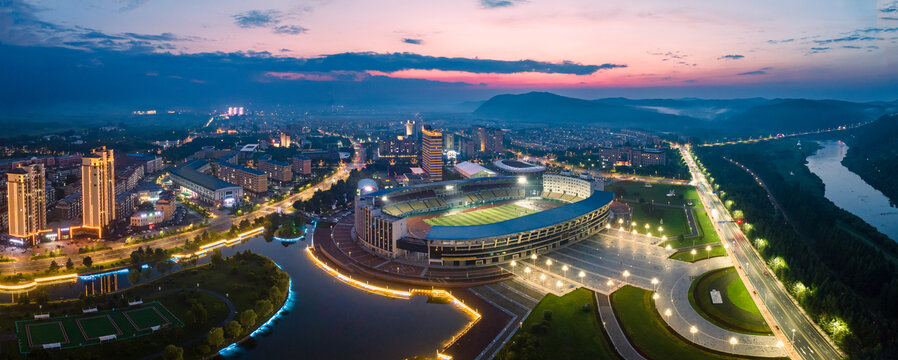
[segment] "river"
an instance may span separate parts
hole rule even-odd
[[[426,297],[416,296],[409,300],[387,298],[362,291],[338,281],[316,266],[304,251],[307,241],[293,243],[267,242],[258,236],[231,247],[222,249],[223,256],[228,256],[247,249],[270,258],[281,266],[291,277],[296,300],[291,311],[277,321],[268,334],[256,338],[248,348],[241,348],[226,357],[237,359],[275,359],[292,358],[315,359],[401,359],[418,355],[433,357],[444,342],[453,336],[471,320],[453,305],[429,303]],[[75,283],[51,285],[48,291],[51,299],[77,297],[93,284],[89,281],[79,280]],[[127,274],[114,275],[117,288],[122,289],[129,287]],[[3,294],[3,301],[12,301],[11,294]],[[199,263],[207,262],[209,257],[203,257]]]
[[[809,171],[821,178],[825,186],[825,197],[841,208],[859,217],[882,233],[894,240],[898,241],[898,209],[890,204],[888,199],[885,195],[868,184],[858,175],[852,172],[841,163],[848,150],[848,146],[840,141],[820,141],[821,148],[814,154],[807,158]]]

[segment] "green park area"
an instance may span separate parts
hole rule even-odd
[[[614,349],[598,317],[597,308],[593,292],[580,288],[561,297],[551,294],[546,295],[537,305],[523,323],[521,328],[508,342],[496,356],[499,360],[525,359],[621,359]]]
[[[694,281],[690,288],[689,298],[690,302],[700,315],[709,321],[725,329],[753,335],[767,335],[772,333],[737,273],[733,267],[709,271]],[[720,293],[720,303],[714,303],[714,298],[711,294],[712,290]]]
[[[484,209],[469,211],[461,213],[430,218],[423,221],[433,226],[465,226],[495,223],[527,215],[537,211],[514,204],[506,204]]]
[[[653,292],[630,286],[626,286],[613,293],[611,297],[613,308],[620,324],[630,341],[639,352],[649,359],[746,359],[751,357],[740,356],[738,357],[697,346],[675,333],[666,323],[656,308],[654,301],[650,298]]]
[[[704,248],[695,248],[695,255],[692,254],[692,250],[684,250],[678,251],[669,257],[672,259],[688,262],[693,262],[721,256],[727,256],[726,250],[720,245],[712,245],[709,252],[706,247]]]
[[[666,204],[682,206],[683,205],[700,207],[702,206],[695,188],[689,185],[678,185],[658,183],[650,183],[634,181],[620,181],[606,186],[605,191],[614,192],[617,197],[638,202]],[[667,195],[672,193],[672,197]]]
[[[701,208],[694,208],[692,210],[697,223],[698,230],[700,234],[698,237],[682,238],[678,237],[659,244],[661,246],[671,245],[671,247],[676,249],[698,245],[712,244],[720,241],[718,234],[714,228],[711,220],[706,211]]]
[[[654,236],[658,236],[659,233],[672,238],[690,234],[689,226],[684,209],[659,206],[646,203],[628,203],[633,211],[632,221],[637,223],[635,228],[639,233],[644,234],[647,230]],[[631,225],[623,224],[624,230],[629,230]],[[644,228],[646,224],[650,225],[648,229]],[[659,232],[659,228],[664,229]]]
[[[187,268],[117,292],[87,296],[72,300],[50,301],[45,289],[40,288],[18,298],[16,304],[0,306],[0,333],[16,335],[0,339],[0,347],[7,359],[134,359],[162,357],[163,350],[170,345],[181,349],[184,358],[200,358],[214,353],[220,348],[245,336],[271,316],[285,301],[289,286],[289,276],[270,260],[260,255],[244,252],[225,258],[213,253],[212,263]],[[35,319],[34,314],[48,314],[49,319]],[[46,350],[43,345],[54,347],[58,342],[60,350]],[[135,301],[143,301],[143,304],[128,305]],[[88,346],[102,342],[103,346]],[[232,316],[231,305],[237,316]],[[97,309],[86,313],[84,309]]]

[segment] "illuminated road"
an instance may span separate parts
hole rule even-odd
[[[352,163],[342,165],[335,173],[327,177],[317,184],[299,193],[289,196],[283,200],[272,204],[263,204],[258,210],[242,216],[234,217],[223,215],[210,219],[209,226],[188,232],[156,240],[149,241],[126,247],[121,241],[106,243],[113,249],[84,254],[68,253],[64,256],[53,259],[29,260],[0,263],[0,274],[26,273],[47,270],[54,259],[61,266],[65,265],[66,257],[70,257],[76,265],[80,266],[82,257],[90,256],[94,264],[103,263],[128,258],[132,251],[136,250],[137,245],[155,248],[170,248],[182,245],[186,241],[207,230],[215,230],[221,232],[228,231],[232,224],[236,224],[245,219],[251,221],[257,218],[273,213],[291,206],[294,202],[309,200],[317,190],[325,191],[338,181],[346,179],[351,171],[355,169],[360,169],[364,166],[357,155]],[[356,155],[361,151],[355,143]],[[78,250],[73,248],[68,250]]]
[[[705,207],[708,209],[721,240],[731,245],[727,249],[741,278],[752,292],[752,296],[767,321],[772,327],[776,335],[783,343],[792,345],[787,347],[791,358],[806,359],[837,359],[842,357],[839,350],[831,343],[827,337],[805,314],[775,277],[736,224],[697,166],[691,154],[686,148],[679,147],[693,176],[695,186]]]

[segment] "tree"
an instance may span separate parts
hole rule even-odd
[[[235,338],[239,337],[242,333],[243,329],[240,323],[234,320],[232,320],[226,324],[224,330],[229,338]]]
[[[128,278],[129,282],[133,285],[139,283],[141,278],[140,270],[139,268],[135,268],[128,272]]]
[[[66,264],[65,265],[66,269],[70,270],[74,268],[74,264],[71,258],[67,258]]]
[[[207,343],[213,348],[219,348],[224,342],[224,330],[219,327],[215,327],[210,330],[207,339]]]
[[[265,299],[260,299],[255,304],[254,309],[257,315],[262,316],[266,316],[270,314],[273,308],[272,304],[269,300]]]
[[[87,267],[91,267],[93,263],[93,261],[91,257],[89,256],[83,257],[82,264]]]
[[[193,317],[193,322],[198,325],[207,321],[208,315],[207,311],[204,306],[200,303],[194,303],[191,307],[190,311]]]
[[[50,272],[54,272],[58,271],[60,267],[58,263],[54,260],[50,262],[49,269]]]
[[[170,344],[165,347],[163,351],[163,356],[161,357],[165,360],[183,360],[183,355],[184,351],[183,348],[175,346]]]
[[[217,267],[221,265],[223,263],[223,259],[222,254],[220,249],[215,249],[212,254],[210,260],[213,266],[213,267]]]
[[[239,320],[242,325],[247,329],[252,328],[255,324],[257,319],[257,315],[254,310],[248,309],[240,313]]]

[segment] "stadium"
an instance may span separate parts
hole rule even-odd
[[[497,265],[534,254],[542,254],[584,239],[601,230],[606,224],[613,193],[597,190],[598,184],[590,179],[550,174],[535,178],[504,176],[440,182],[382,190],[358,195],[355,200],[355,217],[352,234],[364,248],[381,257],[421,263],[431,267],[468,268]]]

